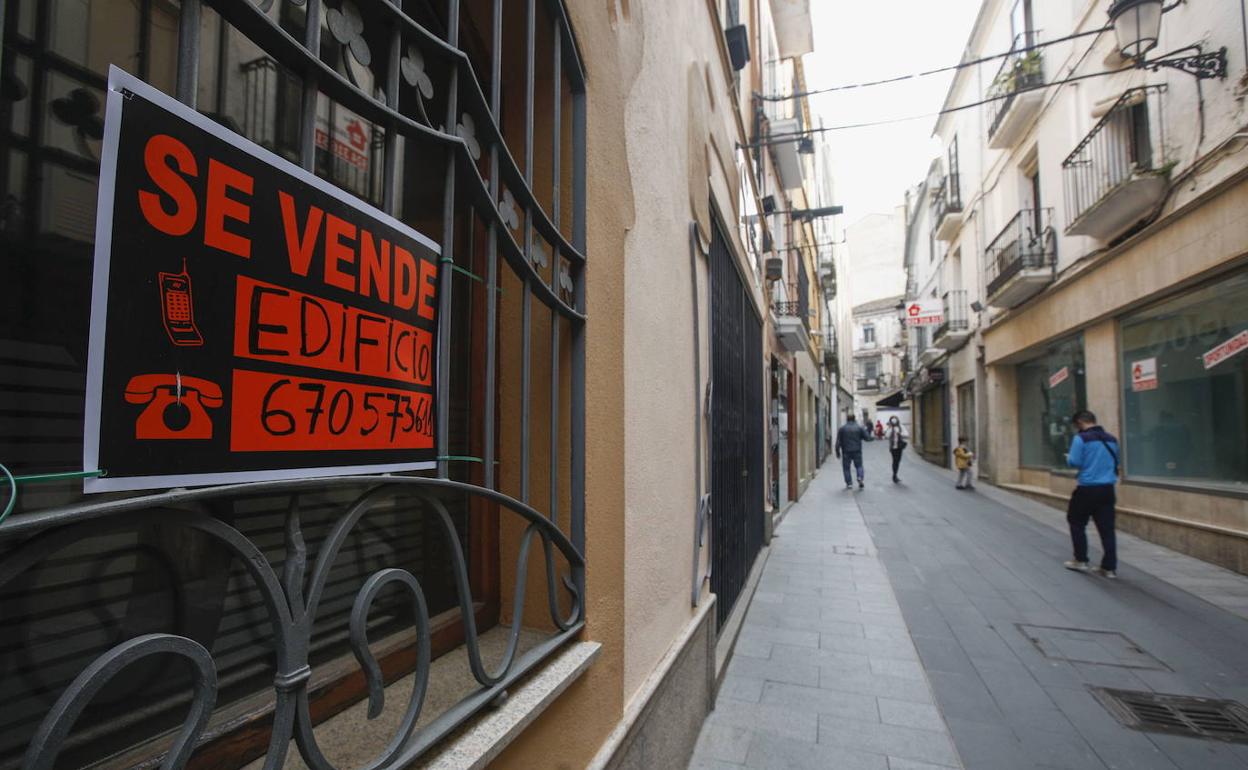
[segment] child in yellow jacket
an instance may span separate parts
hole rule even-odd
[[[973,468],[974,454],[968,447],[969,439],[964,436],[959,436],[958,445],[954,451],[955,465],[959,472],[958,480],[956,485],[956,489],[973,489]]]

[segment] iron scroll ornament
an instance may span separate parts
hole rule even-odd
[[[400,476],[323,478],[288,482],[264,482],[168,492],[89,506],[77,506],[33,514],[12,521],[3,528],[13,532],[52,525],[25,541],[0,564],[0,590],[52,554],[84,538],[133,529],[136,525],[155,524],[187,528],[203,534],[240,561],[259,594],[273,630],[275,659],[273,724],[263,770],[282,768],[290,741],[294,740],[304,761],[315,770],[337,770],[322,752],[316,740],[310,708],[308,653],[318,604],[339,551],[360,521],[400,492],[417,495],[419,514],[435,516],[449,541],[470,669],[480,688],[420,731],[415,730],[426,694],[430,662],[430,619],[420,583],[408,570],[384,567],[367,578],[357,593],[350,616],[349,646],[364,672],[371,720],[383,710],[385,681],[368,644],[365,621],[373,601],[386,586],[399,585],[409,594],[415,620],[417,655],[414,686],[401,723],[381,754],[357,770],[377,770],[396,762],[407,763],[505,691],[506,687],[539,659],[531,652],[520,663],[518,639],[523,626],[529,552],[535,537],[541,537],[546,571],[548,609],[557,633],[539,648],[546,656],[582,628],[584,558],[554,523],[531,507],[499,492],[445,479]],[[163,633],[143,635],[123,641],[99,656],[69,684],[43,719],[23,757],[21,770],[51,769],[75,721],[92,700],[121,670],[151,656],[173,655],[191,662],[194,680],[190,711],[161,762],[162,770],[185,767],[207,725],[217,698],[216,672],[209,652],[189,637]],[[482,657],[466,563],[453,520],[444,505],[431,493],[440,489],[484,497],[528,521],[517,554],[513,616],[505,652],[495,670],[488,671]],[[286,559],[281,578],[257,546],[237,529],[205,512],[203,504],[244,488],[249,493],[290,493],[291,500],[286,519]],[[373,485],[347,506],[320,546],[304,591],[307,556],[299,513],[299,494],[303,489],[362,484]],[[572,573],[557,581],[553,549],[559,549]],[[562,582],[571,599],[569,613],[560,614],[557,582]]]

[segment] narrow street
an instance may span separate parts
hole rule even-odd
[[[923,768],[1215,768],[1248,766],[1248,745],[1127,728],[1098,699],[1093,688],[1248,701],[1248,578],[1120,533],[1121,566],[1117,582],[1061,569],[1070,549],[1062,512],[984,485],[975,492],[955,491],[953,475],[906,454],[900,486],[889,482],[887,450],[879,444],[866,447],[867,489],[845,491],[837,461],[827,464],[779,528],[713,711],[702,732],[691,768]],[[1091,532],[1093,560],[1100,556],[1095,534]]]

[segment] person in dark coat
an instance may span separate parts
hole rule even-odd
[[[858,486],[861,489],[865,487],[862,451],[862,442],[873,440],[871,430],[857,423],[855,416],[850,412],[845,423],[838,429],[835,445],[836,456],[842,460],[843,474],[847,489],[853,489],[853,481],[850,470],[851,462],[855,467]]]

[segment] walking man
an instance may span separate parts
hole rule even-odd
[[[1069,501],[1067,519],[1070,530],[1074,554],[1073,560],[1064,562],[1065,568],[1077,571],[1088,571],[1090,567],[1086,527],[1090,519],[1094,522],[1102,543],[1103,557],[1099,568],[1093,571],[1107,578],[1116,578],[1117,559],[1114,523],[1116,498],[1115,487],[1119,471],[1119,441],[1098,425],[1096,415],[1084,409],[1072,417],[1079,433],[1072,441],[1067,459],[1069,465],[1078,469],[1077,485]]]
[[[850,471],[851,461],[856,470],[857,482],[860,489],[864,488],[864,473],[862,453],[862,441],[872,441],[871,431],[858,424],[852,412],[847,415],[847,421],[838,430],[835,445],[836,456],[842,460],[843,474],[847,489],[853,489],[853,481]]]

